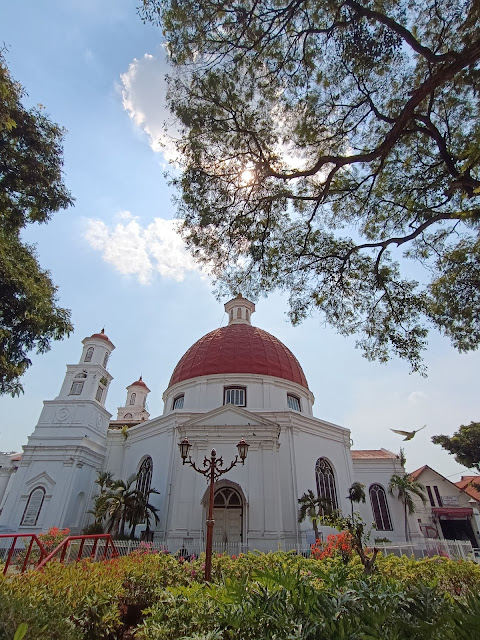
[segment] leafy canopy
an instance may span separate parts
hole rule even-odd
[[[31,363],[27,353],[35,348],[39,354],[48,351],[52,340],[60,340],[72,330],[69,311],[57,306],[57,290],[48,273],[39,266],[34,247],[21,241],[21,231],[27,224],[47,222],[53,213],[72,204],[72,199],[63,182],[62,169],[62,144],[64,131],[51,121],[41,108],[26,109],[21,103],[25,93],[21,86],[12,79],[0,51],[0,393],[18,394],[24,390],[19,380]]]
[[[228,3],[211,0],[144,0],[139,12],[143,20],[162,24],[173,66],[168,101],[181,129],[177,147],[184,168],[173,181],[178,188],[179,215],[184,219],[184,234],[195,256],[213,269],[220,290],[241,291],[253,297],[277,289],[289,292],[291,321],[297,323],[316,310],[343,335],[356,334],[365,356],[385,361],[395,354],[409,361],[413,370],[422,370],[421,358],[430,324],[446,334],[460,352],[477,348],[480,338],[480,241],[478,236],[480,184],[480,131],[478,113],[480,41],[478,28],[480,5],[472,0],[428,0],[418,3],[407,0],[328,0],[316,3],[305,0],[233,0]]]
[[[450,453],[454,455],[457,462],[469,468],[474,468],[480,473],[480,422],[472,422],[468,425],[461,425],[459,428],[451,437],[442,435],[432,437],[432,442],[440,445]]]

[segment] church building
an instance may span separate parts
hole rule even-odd
[[[79,363],[69,365],[57,398],[45,401],[41,416],[20,457],[0,469],[0,531],[39,532],[52,526],[67,527],[76,534],[93,519],[88,512],[98,491],[95,480],[99,471],[109,471],[122,480],[137,473],[137,486],[141,491],[158,490],[149,499],[157,508],[160,521],[154,528],[154,539],[172,550],[201,548],[205,537],[205,520],[208,496],[206,478],[181,461],[178,444],[186,437],[192,445],[190,455],[200,468],[213,447],[228,465],[237,453],[236,444],[243,438],[249,445],[246,463],[235,466],[216,483],[214,498],[214,542],[243,544],[245,548],[266,551],[307,545],[313,541],[311,521],[298,522],[298,498],[310,490],[347,514],[351,509],[347,491],[355,480],[365,485],[366,504],[354,505],[366,523],[376,523],[372,536],[398,542],[405,537],[402,504],[387,492],[388,483],[393,473],[405,473],[398,456],[384,449],[357,451],[351,449],[350,430],[313,416],[314,398],[301,366],[290,350],[271,334],[251,324],[256,305],[239,295],[225,304],[229,325],[209,332],[190,347],[176,365],[163,396],[163,415],[150,417],[145,405],[150,390],[141,377],[127,387],[125,406],[119,408],[114,420],[105,405],[112,378],[108,370],[108,359],[115,347],[103,330],[84,339]]]

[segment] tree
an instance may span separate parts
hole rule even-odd
[[[397,498],[402,502],[404,510],[404,515],[405,537],[406,541],[410,540],[408,524],[408,515],[412,515],[416,510],[415,503],[413,497],[414,495],[420,498],[424,504],[426,503],[425,488],[422,484],[413,479],[407,475],[393,474],[390,480],[388,490],[393,497],[397,493]]]
[[[167,100],[180,130],[177,146],[183,170],[172,179],[179,191],[178,208],[186,240],[196,258],[214,272],[219,289],[256,296],[279,288],[290,293],[290,319],[297,324],[315,309],[343,335],[356,334],[365,356],[385,361],[395,354],[409,361],[413,370],[422,370],[421,358],[430,323],[446,335],[460,352],[477,348],[480,340],[480,242],[478,232],[480,217],[480,131],[478,112],[480,41],[478,35],[480,8],[475,0],[428,0],[418,4],[403,0],[331,0],[313,3],[303,0],[233,0],[228,4],[214,0],[143,0],[140,13],[143,20],[161,24],[173,66]],[[412,276],[407,260],[413,260],[418,274]]]
[[[159,496],[160,492],[155,489],[150,488],[146,494],[139,491],[136,492],[136,499],[135,504],[130,513],[129,518],[129,524],[131,527],[131,538],[135,538],[135,530],[137,525],[145,522],[146,526],[144,531],[148,534],[150,531],[150,524],[153,517],[155,524],[159,523],[158,509],[149,502],[150,496],[155,494]]]
[[[307,517],[311,520],[315,536],[315,540],[319,539],[320,535],[318,529],[318,523],[324,514],[330,513],[332,511],[330,499],[316,496],[310,489],[298,499],[299,508],[298,515],[298,522],[300,523],[304,521]]]
[[[365,490],[365,485],[359,482],[355,482],[349,487],[348,491],[349,495],[348,494],[347,498],[351,503],[351,518],[353,523],[354,517],[354,509],[353,505],[355,501],[358,505],[360,502],[365,503],[366,499]]]
[[[17,395],[24,390],[19,380],[31,364],[28,354],[32,349],[41,354],[49,350],[52,340],[60,340],[72,331],[69,311],[57,306],[57,288],[51,280],[49,273],[39,266],[34,247],[21,241],[21,231],[30,223],[46,223],[54,212],[71,205],[73,201],[63,182],[62,169],[62,145],[64,130],[52,122],[41,108],[26,109],[22,104],[25,93],[22,87],[12,79],[0,50],[0,393]]]
[[[432,437],[432,442],[441,446],[455,456],[455,460],[459,463],[469,468],[474,468],[480,473],[480,422],[472,422],[468,425],[461,425],[458,430],[451,437],[442,435]]]

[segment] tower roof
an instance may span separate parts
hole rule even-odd
[[[96,333],[91,336],[91,338],[98,338],[111,342],[105,332],[103,327],[100,333]]]
[[[146,391],[150,391],[148,387],[145,383],[142,378],[142,376],[140,376],[139,380],[136,381],[130,384],[128,388],[135,386],[139,386],[144,388],[148,390]]]
[[[298,361],[291,351],[279,340],[272,335],[261,329],[251,326],[249,322],[232,324],[212,331],[201,338],[191,346],[180,360],[174,370],[170,380],[169,387],[179,382],[200,376],[219,374],[254,374],[272,376],[291,381],[308,389],[308,384],[302,369]]]

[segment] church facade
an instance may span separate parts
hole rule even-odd
[[[108,359],[115,346],[103,331],[84,339],[80,361],[68,368],[58,397],[45,402],[39,421],[21,456],[0,469],[0,531],[38,532],[57,525],[79,533],[92,517],[88,512],[98,491],[95,480],[99,471],[111,471],[117,479],[138,474],[137,485],[141,490],[156,489],[150,500],[158,509],[160,520],[154,531],[154,540],[165,544],[169,550],[201,548],[204,540],[207,503],[207,484],[204,477],[182,462],[177,444],[186,436],[192,445],[191,455],[199,467],[214,447],[227,466],[237,453],[236,444],[243,438],[250,445],[245,465],[237,465],[215,485],[214,516],[214,541],[221,543],[242,543],[246,548],[264,550],[302,546],[313,541],[310,521],[298,522],[298,498],[309,489],[345,513],[350,513],[348,489],[356,480],[365,486],[366,502],[355,506],[366,523],[376,523],[372,536],[398,542],[404,538],[403,505],[386,491],[392,474],[405,472],[397,456],[386,450],[351,451],[350,430],[313,416],[314,398],[298,360],[277,338],[250,323],[256,305],[239,295],[224,305],[229,319],[228,325],[207,334],[190,347],[175,368],[163,397],[164,414],[151,418],[144,406],[150,390],[141,378],[127,387],[126,401],[114,420],[104,406],[112,379],[108,371]]]

